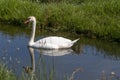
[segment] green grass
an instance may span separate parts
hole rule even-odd
[[[12,24],[23,24],[23,22],[27,17],[32,15],[36,17],[37,19],[37,26],[39,26],[43,28],[44,29],[50,29],[54,31],[58,31],[62,30],[65,31],[74,32],[78,34],[86,34],[90,36],[94,36],[98,38],[107,39],[113,39],[119,41],[120,39],[120,1],[118,0],[80,0],[76,0],[73,2],[70,1],[72,0],[44,0],[46,1],[38,0],[39,2],[32,2],[29,0],[28,1],[22,0],[1,0],[0,3],[0,20],[8,22]],[[41,2],[43,3],[40,3]]]
[[[0,64],[0,80],[16,80],[16,76],[9,70],[8,69],[5,65]]]

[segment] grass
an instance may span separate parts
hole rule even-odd
[[[11,24],[15,24],[19,25],[23,24],[23,22],[27,17],[32,15],[36,17],[37,19],[37,26],[39,26],[44,29],[50,29],[53,31],[63,31],[74,32],[78,34],[85,34],[91,37],[94,36],[98,38],[106,39],[110,39],[118,41],[120,41],[120,1],[118,0],[80,0],[76,0],[73,2],[70,1],[72,0],[48,0],[42,1],[44,0],[37,0],[41,2],[33,2],[29,0],[1,0],[0,3],[0,20],[3,21],[9,22]]]
[[[16,80],[16,76],[10,71],[8,69],[5,65],[0,64],[0,80]]]

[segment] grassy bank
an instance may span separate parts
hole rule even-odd
[[[18,0],[1,0],[0,3],[0,20],[2,21],[6,21],[12,24],[23,24],[24,19],[27,17],[32,15],[36,17],[37,19],[37,25],[45,29],[48,28],[56,31],[65,30],[63,31],[75,32],[78,34],[85,34],[91,37],[95,37],[105,39],[111,39],[119,41],[120,39],[120,1],[118,0],[77,0],[73,2],[69,2],[69,0],[63,0],[63,2],[59,0],[57,1],[59,2],[55,2],[43,3],[45,2],[40,3],[34,1],[34,2],[29,1],[31,0],[26,1]],[[57,0],[54,0],[55,1]]]

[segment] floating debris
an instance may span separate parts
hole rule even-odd
[[[116,75],[115,72],[111,72],[111,76],[115,76]]]

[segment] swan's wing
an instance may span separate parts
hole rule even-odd
[[[63,48],[67,47],[65,48],[72,46],[70,45],[72,41],[68,39],[61,37],[52,36],[50,37],[43,38],[35,42],[36,45],[41,46],[47,48],[45,47],[50,48]]]
[[[54,36],[50,36],[52,37],[47,37],[40,40],[46,41],[48,43],[58,44],[62,43],[66,43],[71,42],[71,40],[66,38]]]

